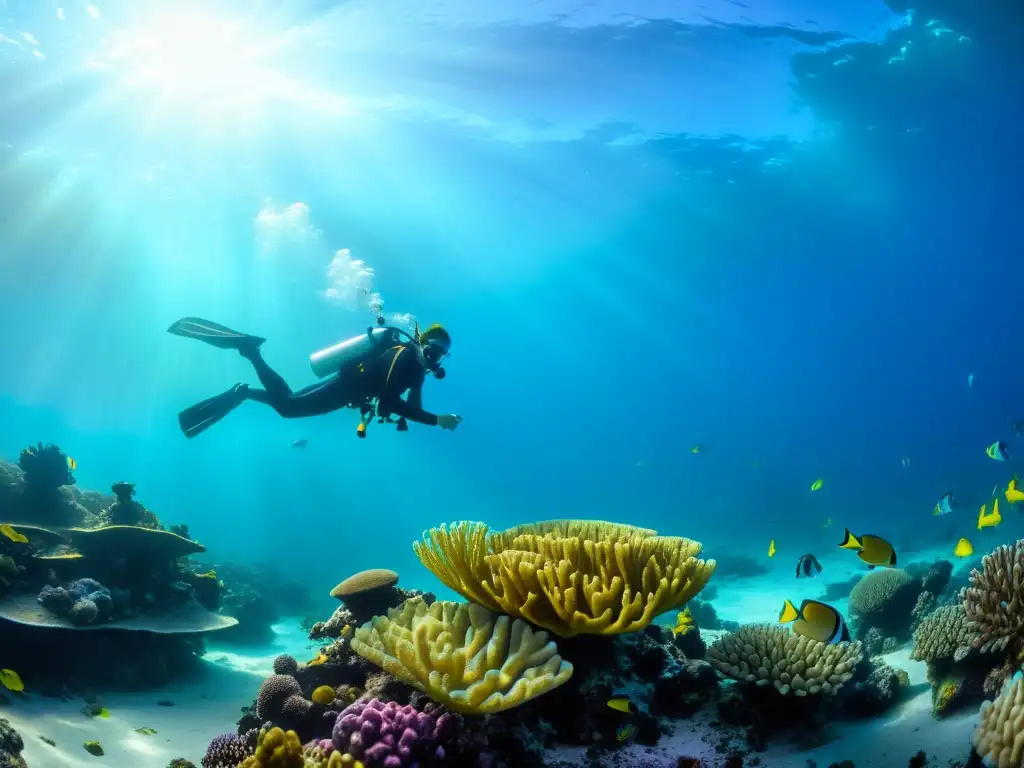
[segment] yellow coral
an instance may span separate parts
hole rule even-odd
[[[321,685],[316,688],[311,695],[311,699],[314,703],[326,706],[332,703],[335,698],[335,692],[333,687],[329,685]]]
[[[295,731],[284,731],[277,726],[260,732],[255,753],[244,760],[239,764],[238,768],[305,768],[302,745]]]
[[[314,666],[322,664],[328,661],[328,657],[322,652],[318,652],[318,654],[313,658],[306,662],[306,666]]]
[[[996,768],[1018,768],[1024,764],[1024,679],[1018,671],[1004,687],[1002,693],[992,702],[985,702],[981,705],[979,722],[972,736],[972,742],[979,756],[983,758],[986,765]]]
[[[686,538],[657,536],[652,530],[601,521],[554,520],[493,532],[483,523],[463,521],[429,530],[412,547],[419,558],[446,586],[488,609],[524,619],[565,638],[581,634],[617,634],[641,630],[650,624],[657,615],[682,606],[702,589],[714,571],[716,562],[697,559],[702,545]]]
[[[492,713],[517,706],[566,682],[572,674],[572,664],[562,660],[546,632],[535,630],[524,621],[493,613],[478,605],[449,602],[436,602],[429,606],[417,596],[357,629],[351,648],[399,679],[424,691],[433,698],[460,712],[474,714]]]

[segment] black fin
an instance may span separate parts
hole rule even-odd
[[[178,320],[167,329],[169,333],[187,338],[193,338],[223,349],[247,350],[257,349],[265,342],[264,338],[241,333],[214,322],[194,317],[186,317]]]
[[[194,437],[222,419],[241,404],[246,399],[247,387],[241,384],[237,384],[229,390],[200,402],[178,413],[179,428],[188,439]]]

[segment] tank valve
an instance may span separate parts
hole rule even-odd
[[[360,438],[366,438],[366,423],[360,423],[357,428],[357,436]]]

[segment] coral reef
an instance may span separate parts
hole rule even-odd
[[[1006,684],[1000,696],[993,701],[983,703],[980,710],[979,722],[972,736],[972,742],[976,751],[990,768],[1019,768],[1024,762],[1024,677],[1018,672]]]
[[[798,696],[821,693],[828,695],[833,694],[853,675],[853,669],[862,657],[861,644],[845,642],[834,645],[827,645],[796,634],[786,627],[764,624],[744,625],[737,632],[720,637],[708,650],[708,659],[721,674],[732,679],[762,686],[772,684],[782,695],[792,693]]]
[[[877,628],[887,636],[899,636],[909,633],[911,613],[922,590],[920,582],[901,569],[878,569],[865,574],[852,590],[849,597],[849,612],[856,620],[856,634],[858,639],[863,639],[869,629]]]
[[[970,576],[970,584],[963,593],[963,603],[967,618],[978,635],[974,645],[984,653],[1007,653],[1016,656],[1020,654],[1024,640],[1024,539],[1011,544],[998,547],[982,559],[982,570],[973,569]]]
[[[104,510],[101,516],[104,525],[118,525],[135,526],[158,529],[161,527],[160,521],[155,514],[133,498],[136,492],[134,484],[120,481],[114,483],[111,488],[116,500]]]
[[[292,731],[285,731],[280,728],[275,727],[260,732],[255,752],[240,763],[236,768],[303,768],[302,745],[297,735]]]
[[[82,626],[112,618],[114,611],[114,603],[109,589],[93,579],[83,577],[65,586],[44,586],[40,592],[37,599],[40,604],[55,615],[68,618],[73,625]]]
[[[201,761],[201,768],[234,768],[253,753],[253,749],[244,738],[236,734],[229,733],[215,737],[210,743],[204,756]]]
[[[27,768],[27,764],[21,756],[24,746],[23,740],[19,733],[13,728],[8,720],[0,718],[0,768]]]
[[[396,588],[399,578],[396,572],[386,569],[372,569],[362,571],[350,576],[338,584],[331,592],[331,596],[341,600],[357,624],[362,624],[376,616],[384,614],[388,610],[401,604],[405,598]]]
[[[72,487],[75,480],[70,470],[68,457],[58,446],[40,444],[26,448],[22,451],[17,466],[0,460],[0,512],[5,520],[18,522],[60,526],[80,524],[86,518],[86,509],[77,502]]]
[[[921,623],[914,635],[914,644],[910,656],[913,660],[933,662],[939,659],[951,659],[955,661],[961,661],[969,655],[973,648],[972,644],[976,636],[974,629],[968,620],[964,606],[960,603],[940,608],[926,617]]]
[[[352,704],[338,717],[333,729],[331,740],[335,750],[363,762],[367,768],[399,768],[416,766],[426,759],[444,760],[446,754],[445,747],[454,737],[457,727],[457,720],[450,714],[433,715],[418,710],[410,705],[401,706],[393,702],[384,703],[377,699]]]
[[[700,591],[715,570],[715,561],[699,560],[701,545],[686,538],[658,536],[654,531],[600,521],[554,520],[494,532],[482,523],[464,521],[428,530],[413,549],[419,558],[445,585],[474,602],[492,610],[523,619],[564,638],[582,634],[619,634],[643,629],[659,614],[681,606]]]
[[[421,599],[415,597],[356,631],[351,645],[354,650],[406,683],[426,691],[430,696],[457,711],[477,714],[490,713],[517,706],[566,682],[572,674],[572,665],[562,660],[546,632],[536,631],[524,621],[496,615],[479,605],[437,601],[429,606]]]

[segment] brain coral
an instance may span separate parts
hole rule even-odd
[[[412,547],[419,558],[446,586],[488,609],[524,619],[565,638],[581,634],[618,634],[645,629],[658,614],[680,607],[701,590],[714,571],[715,561],[698,559],[702,545],[686,538],[657,536],[654,531],[601,521],[553,520],[494,532],[482,523],[463,521],[429,530]]]
[[[902,587],[913,581],[912,577],[901,569],[885,569],[868,572],[854,587],[849,598],[849,608],[851,613],[861,615],[883,612]]]
[[[263,721],[273,721],[279,719],[286,703],[291,696],[301,696],[301,688],[298,682],[293,677],[286,675],[272,675],[263,682],[258,693],[256,703],[256,715]]]
[[[434,699],[459,712],[479,714],[496,712],[517,706],[566,682],[572,674],[572,665],[562,660],[546,632],[533,629],[527,622],[492,613],[479,605],[438,601],[429,606],[418,596],[372,620],[355,632],[351,648],[399,679],[424,691]]]
[[[926,617],[915,632],[911,659],[922,661],[933,661],[939,659],[951,658],[955,661],[959,661],[966,657],[970,651],[975,634],[961,603],[940,608]]]
[[[761,686],[771,684],[782,694],[794,693],[798,696],[821,693],[834,694],[852,675],[854,666],[862,659],[860,642],[844,642],[834,645],[828,645],[797,634],[785,627],[765,624],[745,625],[735,632],[720,637],[707,651],[708,661],[722,674],[735,680],[754,683]]]
[[[983,702],[980,711],[979,722],[972,736],[972,742],[978,754],[990,768],[1020,768],[1024,763],[1024,678],[1018,671],[1004,688],[1000,696],[992,702]]]
[[[977,569],[972,570],[970,584],[963,592],[963,603],[966,615],[978,635],[974,643],[982,652],[1001,651],[1012,642],[1020,644],[1024,631],[1024,539],[1011,545],[1004,545],[997,548],[983,558],[981,572]]]

